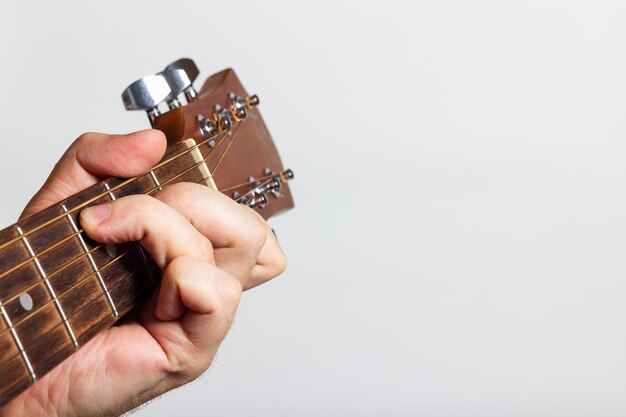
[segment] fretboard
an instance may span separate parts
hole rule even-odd
[[[81,208],[135,194],[153,194],[165,185],[185,181],[215,186],[194,141],[189,140],[180,144],[180,148],[165,157],[164,162],[145,175],[129,180],[113,178],[103,181],[0,232],[0,406],[28,387],[100,332],[110,326],[133,307],[147,290],[153,288],[161,273],[137,242],[114,245],[103,245],[92,240],[83,232],[78,219]]]

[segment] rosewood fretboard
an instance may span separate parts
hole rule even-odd
[[[165,157],[163,161],[170,161],[144,175],[131,180],[111,178],[1,231],[0,238],[0,405],[30,385],[102,330],[108,327],[135,305],[139,297],[159,279],[159,270],[136,242],[116,245],[103,245],[91,240],[82,230],[78,219],[81,208],[133,194],[152,194],[165,185],[183,181],[213,185],[193,140],[179,144],[181,149]]]

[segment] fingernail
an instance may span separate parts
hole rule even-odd
[[[106,203],[86,208],[81,213],[81,222],[90,224],[88,225],[96,226],[103,222],[103,221],[107,219],[110,213],[110,204]]]

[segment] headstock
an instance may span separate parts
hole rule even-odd
[[[293,171],[284,169],[275,146],[258,110],[259,97],[248,94],[232,69],[226,69],[209,77],[198,92],[192,85],[199,72],[192,60],[184,58],[176,61],[154,76],[148,76],[130,85],[122,94],[127,110],[146,110],[153,127],[164,132],[172,149],[177,144],[190,138],[196,142],[217,189],[242,204],[246,204],[267,219],[273,215],[293,207],[293,201],[287,182],[293,178]]]

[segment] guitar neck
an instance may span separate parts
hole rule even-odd
[[[145,291],[151,289],[159,279],[160,273],[151,259],[136,242],[113,245],[103,245],[92,240],[82,231],[78,218],[81,208],[133,194],[153,194],[165,185],[180,182],[192,182],[214,186],[213,180],[194,141],[190,140],[178,144],[178,149],[166,156],[163,161],[147,174],[128,180],[113,178],[107,179],[0,232],[0,370],[0,406],[33,383],[101,331],[110,326],[133,307]]]
[[[291,170],[284,170],[274,143],[256,107],[259,103],[258,97],[248,95],[233,70],[226,69],[208,78],[199,92],[184,106],[174,107],[152,120],[154,127],[164,132],[171,146],[166,157],[147,174],[131,179],[109,178],[0,232],[0,406],[12,399],[136,305],[144,293],[154,287],[160,277],[160,271],[138,243],[132,242],[114,245],[104,245],[90,239],[83,231],[79,222],[80,211],[86,207],[114,200],[128,195],[157,193],[164,186],[179,182],[192,182],[218,189],[238,202],[254,209],[265,219],[294,207],[287,181],[293,177]]]

